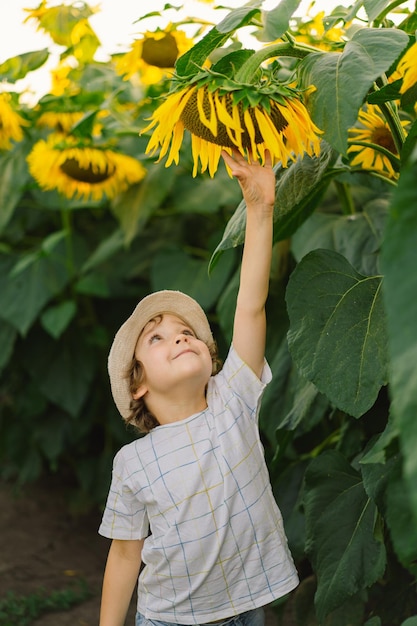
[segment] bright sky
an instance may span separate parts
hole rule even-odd
[[[170,4],[183,8],[179,10],[171,9],[163,12],[163,24],[160,18],[155,18],[135,24],[136,20],[151,11],[162,11],[168,0],[154,0],[150,3],[145,0],[88,0],[87,5],[101,7],[100,11],[89,19],[102,44],[102,55],[96,57],[100,60],[106,60],[106,54],[124,51],[138,34],[147,29],[152,30],[158,26],[163,26],[170,21],[176,22],[180,18],[188,17],[205,18],[217,24],[229,11],[212,10],[207,4],[193,0],[171,0]],[[22,9],[27,8],[33,9],[39,6],[41,0],[0,0],[0,7],[2,18],[0,22],[0,63],[11,57],[25,52],[49,47],[53,51],[50,38],[35,30],[35,22],[23,23],[27,13]],[[29,76],[15,88],[20,91],[27,87],[38,94],[47,92],[50,78],[49,70],[56,66],[58,51],[44,67]],[[316,0],[313,14],[324,8],[327,12],[340,3],[346,5],[352,4],[347,0]],[[232,8],[242,6],[242,0],[223,0],[222,4]],[[296,14],[302,15],[312,3],[312,0],[303,0]],[[280,0],[265,0],[262,9],[269,10],[278,5]],[[49,0],[48,7],[64,3],[59,0]],[[32,84],[36,73],[36,85]],[[192,35],[194,31],[187,33]]]
[[[89,19],[102,44],[101,53],[96,55],[97,59],[105,61],[107,54],[126,50],[135,37],[146,29],[152,30],[158,26],[163,26],[170,21],[175,22],[184,17],[203,18],[217,24],[229,11],[212,10],[207,4],[193,0],[171,0],[170,4],[183,8],[178,10],[173,9],[164,11],[163,7],[167,4],[167,0],[154,0],[150,3],[143,0],[90,0],[86,3],[92,7],[99,6],[101,10]],[[48,46],[52,54],[45,66],[23,80],[14,88],[19,92],[27,88],[36,94],[35,99],[41,94],[47,92],[50,84],[50,69],[56,66],[60,48],[52,44],[49,37],[36,30],[36,24],[34,20],[24,23],[27,14],[23,8],[35,9],[39,6],[41,0],[0,0],[0,7],[2,18],[0,22],[0,63],[11,57],[29,51],[38,50]],[[136,24],[137,20],[151,11],[163,11],[163,19],[157,16]],[[224,0],[221,4],[233,7],[242,6],[242,0]],[[279,0],[265,0],[263,8],[267,9],[277,5]],[[47,7],[65,3],[58,0],[49,0]],[[193,29],[186,33],[192,36],[196,30]],[[310,0],[302,0],[305,5],[310,4]],[[34,99],[28,95],[25,99],[30,101]]]

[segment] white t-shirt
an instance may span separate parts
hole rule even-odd
[[[209,379],[206,410],[181,421],[159,426],[143,437],[123,447],[115,457],[112,481],[99,533],[110,538],[126,540],[146,538],[142,553],[143,568],[138,581],[138,609],[146,618],[180,624],[199,624],[229,617],[267,604],[291,591],[298,583],[298,576],[288,548],[280,513],[273,496],[257,425],[260,400],[265,386],[271,379],[271,372],[266,362],[261,381],[240,358],[232,347],[220,373]]]

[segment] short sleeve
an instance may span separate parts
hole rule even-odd
[[[120,539],[125,540],[142,539],[148,536],[149,524],[145,508],[135,494],[132,478],[132,473],[129,472],[129,466],[128,459],[126,459],[128,446],[124,446],[116,455],[114,459],[111,485],[109,491],[106,505],[101,524],[99,528],[99,534],[112,539]]]
[[[223,404],[230,407],[234,406],[233,413],[239,415],[241,411],[252,419],[257,421],[259,413],[260,404],[263,393],[267,385],[272,380],[272,374],[269,365],[265,359],[260,379],[252,370],[240,357],[232,344],[221,371],[212,380],[213,384],[209,386],[208,394],[217,392],[222,399]]]

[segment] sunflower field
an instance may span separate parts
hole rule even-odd
[[[112,400],[107,375],[107,356],[114,334],[142,296],[159,289],[181,289],[199,301],[209,316],[223,358],[230,340],[246,213],[238,186],[220,162],[221,149],[237,149],[248,158],[263,161],[266,149],[272,153],[276,178],[273,266],[269,285],[267,357],[275,377],[265,394],[261,416],[261,429],[269,470],[301,581],[298,589],[275,608],[282,613],[290,606],[296,623],[303,626],[417,626],[417,42],[417,11],[413,3],[394,0],[364,0],[328,11],[322,1],[300,16],[298,0],[282,0],[266,11],[259,0],[251,0],[211,25],[191,18],[142,32],[138,15],[137,36],[127,52],[112,54],[106,62],[95,59],[101,44],[89,21],[95,10],[83,1],[52,6],[43,0],[26,15],[61,50],[48,93],[29,105],[15,84],[44,66],[50,57],[49,47],[0,60],[0,374],[0,465],[2,478],[20,485],[50,473],[61,477],[74,511],[104,504],[115,452],[135,435],[125,429]],[[253,45],[240,35],[249,31]]]

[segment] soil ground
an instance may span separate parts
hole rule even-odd
[[[11,592],[17,595],[28,595],[41,589],[49,591],[69,588],[77,580],[84,580],[92,594],[90,598],[69,611],[48,613],[33,622],[33,626],[98,626],[101,582],[110,541],[97,534],[101,514],[97,512],[84,516],[73,517],[69,514],[65,499],[57,486],[46,483],[28,486],[16,496],[11,486],[0,482],[0,598]],[[133,626],[135,609],[133,601],[126,624]],[[1,626],[15,626],[12,624],[1,624]]]
[[[68,512],[65,496],[59,486],[46,481],[40,484],[27,486],[17,495],[10,485],[0,482],[0,598],[6,597],[9,592],[24,596],[40,590],[52,591],[65,589],[78,580],[85,580],[92,596],[70,610],[44,614],[30,626],[98,626],[101,583],[110,542],[96,533],[102,516],[99,511],[82,516],[73,517]],[[134,626],[134,597],[126,621],[126,626]],[[267,626],[277,626],[277,620],[273,612],[267,611]],[[15,626],[11,622],[0,626]],[[294,622],[285,620],[288,626]]]

